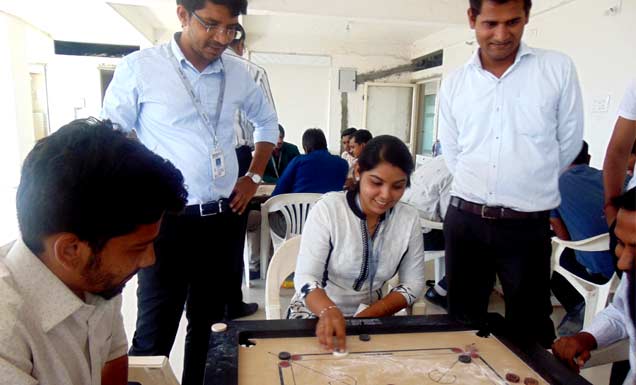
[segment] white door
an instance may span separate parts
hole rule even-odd
[[[385,134],[396,136],[405,142],[413,154],[415,154],[415,128],[417,113],[417,95],[418,91],[416,85],[412,84],[388,83],[379,83],[367,82],[364,88],[364,105],[363,126],[367,129],[375,136]]]

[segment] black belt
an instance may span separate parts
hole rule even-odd
[[[202,217],[214,215],[227,212],[232,212],[229,204],[230,200],[226,198],[222,198],[217,201],[212,201],[202,204],[198,204],[190,205],[186,206],[183,212],[183,215],[192,216],[200,216]]]
[[[499,206],[489,206],[470,202],[455,196],[451,196],[450,205],[451,205],[462,211],[481,216],[482,218],[489,219],[541,219],[549,217],[549,211],[525,212],[518,211]]]

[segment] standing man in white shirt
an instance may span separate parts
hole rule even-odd
[[[626,175],[625,171],[631,153],[636,146],[636,77],[630,83],[624,95],[618,110],[618,115],[610,142],[607,149],[603,167],[605,199],[605,204],[604,208],[608,224],[612,225],[616,217],[617,209],[613,204],[613,199],[622,193]],[[636,186],[636,178],[633,177],[626,189],[629,189]]]
[[[453,175],[452,196],[444,224],[449,313],[459,319],[475,322],[486,322],[488,302],[497,274],[501,282],[505,297],[506,319],[512,335],[529,342],[534,340],[549,348],[555,336],[551,319],[550,286],[550,250],[549,211],[560,204],[558,177],[577,155],[581,147],[583,132],[583,110],[581,94],[574,64],[567,56],[553,51],[531,48],[521,42],[532,4],[530,0],[470,0],[468,15],[470,25],[475,31],[479,48],[468,62],[444,81],[440,94],[440,138],[448,167]]]
[[[617,267],[624,272],[622,279],[611,304],[597,315],[593,320],[590,326],[573,336],[562,338],[556,341],[552,348],[555,355],[567,365],[578,372],[590,357],[590,351],[606,347],[620,340],[629,338],[629,359],[631,367],[623,385],[632,385],[636,383],[636,332],[635,328],[636,316],[636,188],[632,188],[620,197],[614,199],[613,204],[617,210],[616,223],[616,234],[618,241],[615,251],[618,258]]]
[[[134,130],[142,143],[171,162],[183,173],[188,192],[188,204],[181,215],[166,215],[157,245],[157,264],[139,272],[138,307],[137,324],[130,355],[170,355],[184,308],[188,322],[185,349],[182,385],[200,385],[203,380],[211,325],[222,320],[226,311],[236,317],[256,312],[257,305],[239,302],[241,308],[235,310],[230,307],[237,302],[243,275],[236,267],[235,260],[243,246],[241,227],[244,222],[241,216],[257,189],[278,135],[278,125],[276,113],[245,67],[242,59],[222,54],[239,33],[238,14],[246,14],[247,0],[177,0],[177,15],[183,29],[168,43],[136,52],[124,58],[117,67],[104,99],[103,114],[127,132]],[[240,175],[236,152],[236,138],[234,124],[237,110],[244,111],[248,120],[254,125],[255,156],[246,175]]]
[[[181,173],[172,165],[137,142],[114,130],[111,124],[90,119],[82,119],[70,123],[37,143],[25,160],[17,193],[17,213],[21,236],[4,257],[0,257],[0,383],[15,385],[126,385],[128,373],[127,343],[121,311],[122,298],[120,294],[126,282],[139,270],[155,263],[153,243],[159,232],[161,220],[166,211],[178,212],[183,209],[187,196]]]

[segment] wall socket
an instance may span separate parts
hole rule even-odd
[[[604,96],[594,97],[592,101],[591,109],[591,113],[607,113],[609,110],[610,101],[611,99],[610,95],[608,95]]]

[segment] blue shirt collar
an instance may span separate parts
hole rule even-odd
[[[196,70],[196,66],[195,68],[184,55],[176,40],[180,37],[181,32],[178,32],[173,35],[173,37],[171,41],[170,48],[181,66],[188,66],[194,70]],[[221,56],[209,64],[200,74],[209,74],[223,72],[224,68]]]

